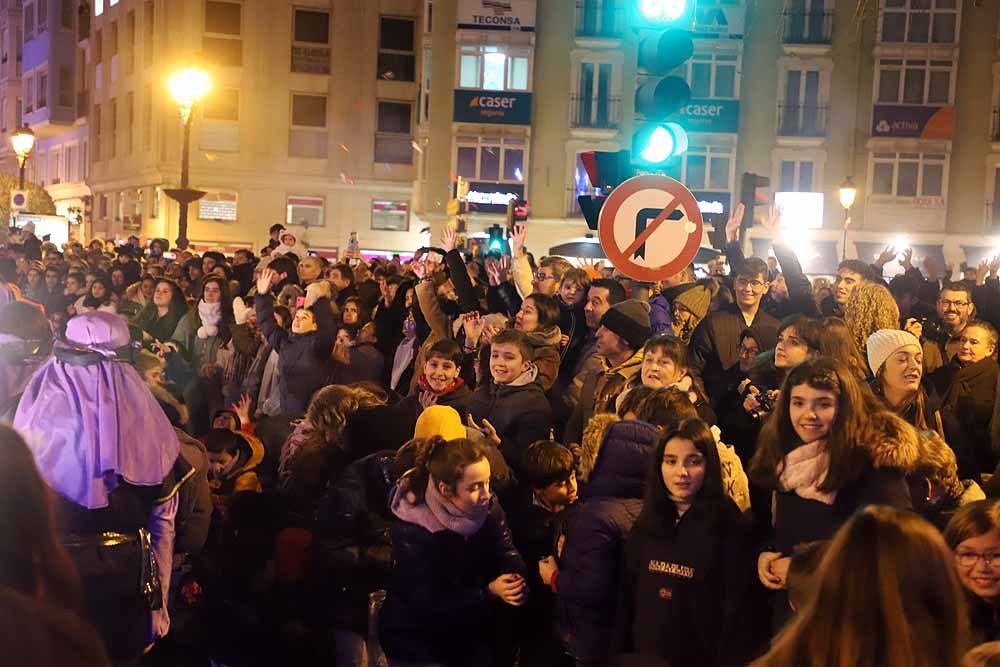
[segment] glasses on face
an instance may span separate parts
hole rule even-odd
[[[969,306],[971,302],[965,301],[939,299],[938,304],[945,308],[953,307],[958,308],[963,308]]]
[[[540,271],[534,274],[535,279],[539,281],[552,280],[555,278],[553,275],[544,273]]]
[[[974,567],[981,559],[986,566],[991,568],[996,567],[1000,568],[1000,552],[994,552],[982,554],[976,552],[966,551],[961,551],[954,554],[959,565],[965,568],[969,568]]]
[[[739,349],[739,354],[742,356],[751,356],[755,357],[759,352],[759,348],[749,347],[742,347],[742,345]]]
[[[737,289],[744,289],[748,286],[751,287],[754,292],[758,292],[763,290],[767,283],[758,279],[750,280],[738,277],[734,283]]]

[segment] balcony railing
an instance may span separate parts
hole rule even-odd
[[[576,35],[583,37],[594,37],[617,38],[621,36],[625,26],[625,0],[576,0]]]
[[[821,137],[826,136],[828,107],[815,105],[785,105],[778,106],[778,135],[788,137]]]
[[[573,96],[571,100],[571,107],[572,113],[571,126],[575,128],[614,129],[619,126],[621,109],[621,98],[616,96],[605,97]]]
[[[804,12],[783,12],[783,43],[788,44],[830,44],[832,39],[834,11],[806,11]]]

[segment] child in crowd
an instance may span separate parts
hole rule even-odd
[[[242,492],[261,493],[262,488],[256,469],[264,459],[264,447],[257,438],[246,433],[239,433],[229,429],[213,428],[205,436],[205,443],[210,463],[209,473],[213,504],[223,510],[229,506],[236,495]]]
[[[573,267],[563,274],[556,298],[560,313],[559,326],[562,334],[561,349],[561,368],[568,369],[559,375],[563,385],[568,386],[572,381],[572,377],[568,377],[570,371],[575,368],[588,334],[584,309],[588,291],[591,285],[591,277],[586,271]]]
[[[551,409],[541,386],[537,380],[538,372],[533,362],[533,350],[524,333],[514,330],[505,330],[492,339],[489,367],[493,382],[481,385],[473,394],[469,409],[471,421],[478,426],[485,419],[491,423],[501,441],[505,458],[517,474],[522,455],[531,443],[548,438],[551,430]]]
[[[442,339],[433,344],[428,351],[418,383],[418,390],[412,393],[401,401],[398,406],[406,419],[416,420],[424,409],[432,405],[443,405],[455,408],[464,423],[472,396],[472,392],[461,376],[463,353],[458,343],[451,339]]]

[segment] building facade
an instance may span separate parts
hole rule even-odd
[[[82,236],[177,238],[178,207],[163,191],[179,185],[183,127],[164,83],[172,70],[196,61],[210,71],[213,91],[194,111],[190,183],[208,194],[190,208],[188,236],[196,246],[259,247],[273,222],[286,222],[316,250],[333,255],[356,230],[364,250],[407,251],[423,244],[445,224],[454,181],[460,176],[471,182],[468,231],[477,232],[504,219],[505,202],[514,195],[531,201],[529,247],[537,254],[587,232],[576,197],[592,192],[579,157],[583,151],[627,149],[638,126],[634,91],[649,75],[637,67],[637,45],[648,33],[633,28],[631,0],[198,0],[0,0],[0,166],[14,169],[8,137],[24,120],[40,137],[28,175],[48,189],[62,215],[83,211]],[[756,0],[749,12],[745,0],[695,0],[695,55],[681,67],[693,98],[674,118],[688,129],[691,147],[664,169],[694,190],[710,222],[724,220],[739,197],[740,175],[747,171],[770,177],[772,192],[822,192],[823,207],[807,234],[813,257],[868,256],[896,235],[953,261],[976,261],[994,249],[994,229],[1000,221],[1000,3],[971,0],[877,0],[858,18],[855,0]],[[844,215],[835,192],[849,175],[859,188],[846,249],[841,236]],[[767,252],[768,235],[754,229],[749,238],[755,252]]]
[[[740,175],[747,171],[770,177],[772,192],[812,192],[824,194],[822,213],[808,222],[819,228],[806,232],[809,257],[823,271],[845,251],[841,235],[845,214],[836,195],[840,183],[850,175],[859,189],[845,255],[867,258],[901,233],[924,254],[943,254],[948,260],[973,262],[995,252],[994,228],[1000,217],[1000,4],[973,0],[878,0],[859,18],[856,0],[758,0],[750,13],[742,0],[695,0],[694,56],[680,68],[691,88],[692,100],[674,119],[689,130],[690,148],[664,170],[688,184],[712,220],[724,221],[739,193]],[[488,0],[434,0],[434,26],[424,46],[434,51],[430,111],[422,117],[418,133],[427,144],[418,173],[418,212],[435,222],[443,218],[440,202],[448,199],[449,178],[463,176],[492,192],[523,194],[533,204],[529,244],[537,254],[564,240],[587,233],[575,197],[592,191],[578,156],[582,151],[629,149],[633,132],[644,120],[635,116],[634,91],[648,76],[636,66],[638,42],[648,34],[633,28],[631,0],[564,0],[492,2]],[[465,102],[479,93],[511,104],[526,92],[532,103],[531,119],[516,113],[517,124],[480,106],[478,123],[471,123]],[[528,56],[528,78],[475,77],[477,48],[497,72],[518,72],[515,57]],[[750,235],[754,251],[767,253],[769,236],[755,229]],[[473,230],[496,221],[494,214],[471,215]],[[505,170],[509,151],[515,151],[518,173]],[[470,26],[469,15],[491,16]],[[478,161],[473,167],[471,146],[479,147]],[[523,26],[529,11],[534,25]]]

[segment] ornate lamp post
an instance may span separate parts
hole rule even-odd
[[[23,190],[25,186],[25,164],[35,145],[36,137],[32,130],[25,124],[11,136],[12,147],[16,154],[19,166],[19,189]]]
[[[188,205],[204,196],[206,192],[189,188],[189,170],[191,131],[193,120],[193,110],[197,103],[209,92],[211,85],[208,73],[196,67],[186,67],[171,75],[168,80],[168,88],[178,107],[184,130],[180,188],[163,190],[167,195],[179,203],[178,236],[176,242],[178,248],[186,249],[188,245],[187,230]]]

